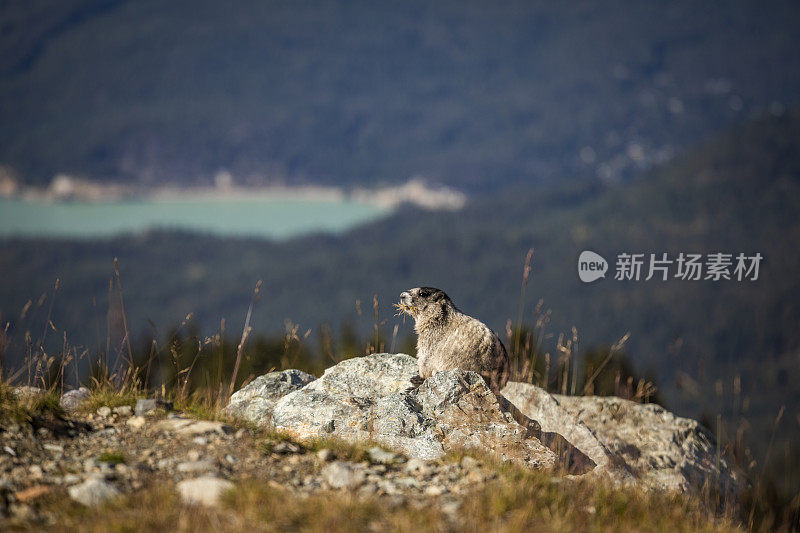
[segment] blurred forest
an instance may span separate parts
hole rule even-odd
[[[27,183],[46,184],[59,172],[103,180],[135,181],[144,185],[209,183],[219,169],[228,169],[239,183],[324,183],[344,186],[401,182],[416,174],[469,191],[494,191],[524,183],[558,182],[598,177],[609,182],[634,176],[711,134],[766,109],[784,109],[800,95],[800,4],[792,1],[730,1],[721,6],[687,0],[638,2],[423,1],[390,2],[320,0],[283,2],[229,1],[80,0],[67,2],[14,0],[0,3],[0,165],[8,165]]]
[[[648,2],[417,1],[383,2],[78,0],[69,2],[13,0],[0,3],[0,176],[13,175],[26,185],[47,185],[57,173],[147,187],[208,184],[224,169],[241,185],[322,184],[347,187],[400,183],[415,175],[468,192],[471,202],[459,212],[433,212],[404,207],[381,221],[339,235],[315,234],[282,242],[159,231],[100,240],[8,239],[0,241],[0,364],[6,377],[37,344],[53,359],[66,351],[86,354],[85,362],[126,354],[144,365],[156,351],[174,359],[175,367],[152,370],[175,379],[188,360],[210,385],[227,377],[257,281],[261,281],[240,379],[278,367],[298,366],[318,372],[336,360],[374,350],[413,351],[413,328],[390,307],[402,290],[421,285],[439,286],[464,311],[482,319],[508,339],[540,330],[542,350],[556,353],[560,333],[576,340],[582,380],[606,357],[613,342],[631,335],[608,369],[655,383],[657,400],[676,413],[703,419],[741,464],[764,473],[784,499],[800,486],[800,457],[791,444],[800,440],[800,134],[800,2],[786,0],[725,2],[723,6],[684,0]],[[758,281],[614,281],[580,282],[575,268],[582,250],[596,251],[613,264],[618,253],[761,253],[764,259]],[[619,393],[613,371],[598,378],[595,393]],[[534,256],[520,316],[523,264],[530,248]]]
[[[482,197],[460,212],[438,213],[410,209],[341,236],[315,235],[282,243],[158,232],[103,241],[21,240],[2,242],[0,255],[2,320],[10,324],[5,340],[6,367],[19,362],[26,349],[26,331],[35,341],[48,318],[52,322],[49,353],[57,353],[64,341],[99,354],[123,341],[123,317],[136,340],[164,342],[166,330],[187,318],[197,340],[219,331],[225,318],[225,334],[237,340],[256,280],[264,280],[253,316],[254,335],[273,345],[272,355],[249,368],[254,374],[294,361],[284,360],[286,331],[306,342],[295,357],[317,371],[334,360],[361,354],[377,328],[385,349],[411,349],[411,323],[394,316],[391,304],[402,290],[422,284],[443,287],[462,310],[480,317],[501,333],[517,323],[523,262],[529,248],[535,249],[522,322],[531,323],[540,298],[540,315],[549,311],[543,345],[553,353],[558,333],[577,328],[580,354],[603,349],[630,331],[624,354],[632,369],[655,380],[660,401],[680,414],[703,417],[715,431],[745,432],[752,457],[762,458],[775,430],[771,462],[783,476],[798,471],[797,457],[785,446],[800,434],[799,336],[797,327],[800,307],[800,115],[797,111],[751,121],[623,187],[610,187],[591,181],[534,190],[522,189]],[[587,285],[577,279],[577,257],[583,249],[595,250],[613,263],[617,253],[761,253],[765,258],[757,281],[616,281],[612,277]],[[113,266],[118,257],[126,314],[122,312]],[[776,427],[775,419],[782,405],[787,409]]]

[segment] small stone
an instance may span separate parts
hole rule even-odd
[[[196,444],[204,446],[208,444],[209,442],[208,438],[203,437],[199,436],[192,439],[192,442]]]
[[[71,390],[63,394],[60,400],[60,407],[65,411],[73,411],[79,408],[91,395],[91,393],[87,387],[80,387],[79,389]]]
[[[237,461],[237,459],[233,456],[229,454],[225,455],[225,459],[228,463],[232,464],[235,464]]]
[[[198,473],[215,471],[216,469],[215,463],[208,459],[203,459],[201,460],[197,460],[184,462],[177,464],[177,471],[184,473]]]
[[[181,481],[177,485],[178,492],[185,503],[196,505],[203,505],[212,506],[217,504],[221,495],[226,491],[233,489],[234,485],[229,481],[223,479],[210,476],[207,476],[194,479]]]
[[[80,482],[82,477],[76,474],[66,474],[62,479],[62,483],[68,485],[72,485]]]
[[[46,443],[43,446],[44,449],[55,453],[63,453],[64,450],[63,446],[55,444]]]
[[[187,459],[190,461],[195,461],[199,460],[201,455],[199,451],[195,450],[190,450],[187,454]]]
[[[98,478],[91,478],[82,483],[68,488],[68,493],[71,498],[79,503],[88,507],[92,507],[97,506],[111,499],[121,495],[120,491],[113,486]]]
[[[446,488],[440,485],[431,485],[426,487],[424,491],[425,494],[431,496],[439,496],[447,492]]]
[[[111,413],[111,409],[107,406],[101,406],[101,407],[96,410],[98,411],[96,411],[99,416],[104,418],[108,417]]]
[[[385,479],[378,481],[377,485],[379,489],[385,493],[390,495],[397,494],[400,492],[395,484],[392,480]]]
[[[405,466],[405,471],[411,472],[429,470],[428,463],[421,459],[416,458],[412,458],[408,460]]]
[[[395,479],[394,481],[397,486],[405,488],[419,488],[419,483],[416,479],[412,477],[405,476],[401,477]]]
[[[138,399],[135,408],[135,414],[138,416],[143,416],[147,414],[152,414],[159,408],[169,412],[173,410],[173,404],[171,401],[160,399],[154,399]]]
[[[323,462],[328,462],[332,461],[335,457],[334,452],[329,449],[325,448],[320,450],[316,453],[316,457]]]
[[[137,416],[132,417],[127,420],[126,424],[133,429],[139,429],[143,427],[146,423],[146,419],[142,416]]]
[[[151,413],[155,411],[157,404],[155,399],[138,399],[136,404],[135,411],[136,416],[143,416]]]
[[[331,488],[337,488],[354,489],[361,485],[365,479],[365,474],[362,469],[358,469],[351,463],[336,461],[326,466],[321,473],[323,478]]]
[[[27,386],[19,386],[12,389],[13,393],[20,399],[26,399],[46,394],[42,388]]]
[[[127,405],[122,405],[124,406],[119,406],[113,409],[113,412],[121,416],[129,416],[132,414],[132,410],[131,406]]]
[[[445,515],[457,516],[461,506],[460,502],[456,500],[445,502],[440,505],[441,510]]]
[[[37,465],[31,465],[28,469],[29,472],[32,478],[41,478],[43,474],[43,470],[41,466]]]
[[[373,447],[366,451],[368,456],[372,463],[386,464],[391,464],[397,462],[399,457],[397,454],[390,452],[386,451],[379,447]]]
[[[379,489],[377,485],[372,483],[368,483],[361,486],[358,491],[362,496],[371,496],[377,494]]]
[[[287,441],[283,441],[276,444],[272,447],[272,452],[278,454],[293,454],[301,452],[302,448],[298,445]]]
[[[11,449],[11,447],[7,445],[3,447],[3,449],[5,452],[13,457],[16,457],[17,454],[16,453],[12,447]]]

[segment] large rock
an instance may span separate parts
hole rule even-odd
[[[503,412],[497,398],[477,373],[455,370],[439,373],[416,388],[411,379],[418,376],[416,359],[405,354],[378,354],[346,360],[326,370],[322,377],[278,399],[271,410],[261,401],[258,413],[244,404],[238,404],[236,408],[252,421],[284,431],[300,439],[310,439],[331,436],[352,440],[375,441],[421,459],[441,458],[448,450],[460,448],[475,448],[496,453],[499,457],[537,468],[552,468],[555,462],[555,455],[530,434],[528,429]]]
[[[277,372],[272,372],[258,377],[232,395],[226,410],[228,414],[257,422],[263,422],[271,417],[272,411],[277,400],[290,393],[301,388],[316,379],[313,375],[294,369]]]
[[[706,485],[736,498],[743,485],[743,478],[717,456],[714,438],[694,420],[677,417],[657,405],[642,405],[616,398],[554,396],[530,384],[510,382],[497,397],[478,374],[461,370],[441,372],[419,384],[416,359],[404,354],[380,354],[346,360],[326,370],[319,380],[296,370],[269,373],[233,395],[229,412],[302,439],[334,436],[354,441],[375,442],[403,452],[410,457],[427,460],[440,458],[449,450],[471,448],[492,453],[501,458],[534,468],[555,468],[571,474],[593,473],[621,483],[634,483],[649,488],[693,492]]]
[[[552,395],[540,388],[527,383],[509,382],[501,394],[526,415],[540,424],[543,431],[558,433],[593,460],[599,469],[619,479],[632,480],[646,487],[672,491],[695,492],[708,485],[736,499],[743,487],[743,477],[732,469],[723,458],[718,456],[714,437],[696,421],[679,417],[654,404],[640,404],[614,397],[583,397]]]

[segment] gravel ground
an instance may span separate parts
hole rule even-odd
[[[55,519],[48,511],[46,495],[65,494],[79,505],[97,505],[113,497],[156,487],[174,486],[187,504],[214,505],[219,491],[246,481],[258,481],[302,495],[322,491],[348,491],[354,494],[382,498],[390,505],[437,506],[449,514],[457,514],[462,496],[497,475],[470,456],[459,461],[422,461],[374,447],[361,454],[365,459],[356,462],[344,449],[311,449],[247,427],[236,427],[217,421],[197,420],[175,412],[137,417],[129,405],[115,408],[101,407],[94,413],[70,416],[39,425],[17,424],[0,425],[0,526],[34,522],[44,524],[53,523]]]

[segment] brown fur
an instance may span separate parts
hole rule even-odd
[[[499,391],[508,380],[509,362],[506,350],[498,335],[482,322],[459,311],[443,291],[429,287],[418,287],[402,293],[399,307],[415,319],[415,330],[418,335],[417,348],[417,356],[420,376],[425,379],[443,370],[459,369],[476,372],[482,375],[487,384],[495,391]]]

